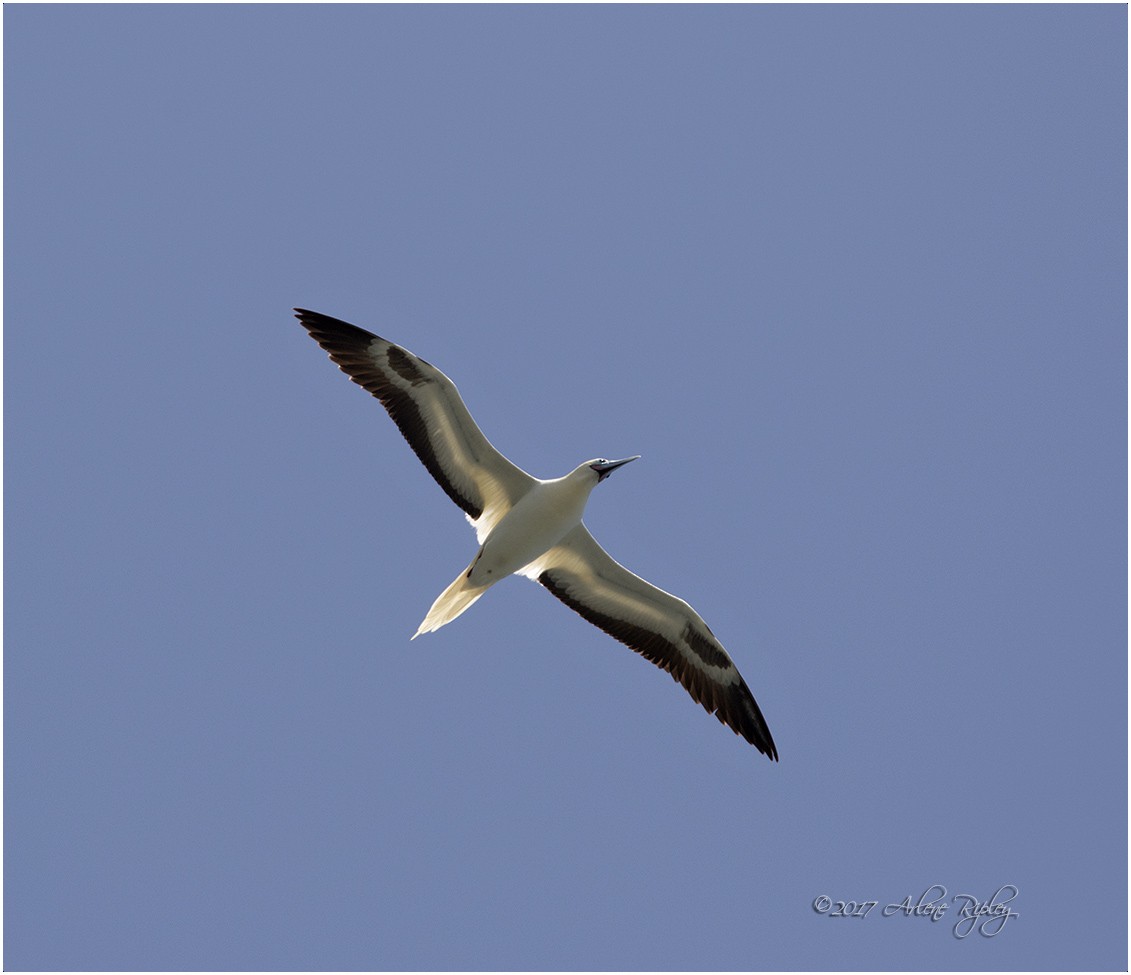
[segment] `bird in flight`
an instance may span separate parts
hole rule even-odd
[[[351,324],[313,311],[295,309],[297,319],[347,376],[379,399],[415,453],[453,502],[463,510],[476,531],[479,548],[470,563],[436,600],[413,637],[436,630],[457,618],[497,582],[514,573],[536,581],[582,617],[671,674],[709,712],[775,762],[779,756],[764,717],[738,669],[705,622],[688,603],[648,583],[613,560],[595,540],[581,520],[590,492],[613,472],[639,456],[615,460],[600,458],[585,461],[563,477],[541,481],[517,467],[491,445],[469,414],[454,383],[437,368],[403,348]]]

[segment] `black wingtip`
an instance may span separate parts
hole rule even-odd
[[[344,326],[347,328],[357,328],[352,324],[316,311],[296,307],[293,310],[297,319],[306,327],[325,325],[340,326]]]
[[[754,742],[756,748],[769,759],[774,762],[779,762],[779,757],[777,747],[763,718],[761,732],[759,736],[760,740]]]
[[[341,325],[349,325],[351,324],[322,313],[302,308],[293,308],[296,318],[303,322],[318,322],[333,323]]]
[[[732,729],[771,761],[778,762],[779,758],[777,747],[767,731],[763,734],[756,732],[752,734],[736,729]]]
[[[364,347],[377,338],[375,334],[350,323],[321,313],[301,308],[292,309],[300,323],[323,348],[331,352],[337,351],[343,342],[347,344]]]
[[[748,698],[747,703],[752,706],[754,717],[753,725],[743,729],[742,735],[763,754],[773,762],[779,762],[778,750],[765,720],[757,703],[747,689]]]

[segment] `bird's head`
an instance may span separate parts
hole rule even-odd
[[[639,459],[640,455],[630,457],[618,460],[608,460],[604,458],[598,458],[585,462],[580,469],[583,470],[587,469],[597,474],[597,484],[602,481],[618,468],[634,460]]]

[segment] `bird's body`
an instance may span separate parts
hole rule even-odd
[[[515,573],[537,581],[573,610],[673,675],[709,711],[775,761],[778,753],[760,710],[733,662],[703,621],[688,604],[637,577],[607,555],[585,528],[582,518],[591,491],[615,469],[637,458],[587,460],[562,478],[537,480],[510,462],[488,442],[470,416],[454,384],[442,372],[406,350],[353,325],[313,312],[296,308],[296,317],[348,376],[380,399],[415,452],[452,500],[463,509],[476,531],[480,547],[471,562],[436,600],[414,636],[437,630],[462,614],[494,584]]]
[[[466,611],[488,588],[510,575],[517,573],[552,548],[579,523],[591,490],[598,482],[598,475],[591,469],[591,465],[605,462],[595,460],[581,465],[565,477],[547,481],[535,480],[491,530],[470,564],[436,600],[414,636],[439,629]]]
[[[579,524],[591,491],[599,483],[590,465],[600,462],[595,460],[581,465],[568,475],[557,479],[538,482],[504,515],[483,544],[470,573],[470,579],[488,584],[518,571],[556,544],[570,529]]]

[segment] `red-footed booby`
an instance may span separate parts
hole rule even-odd
[[[578,614],[671,674],[708,711],[775,762],[779,755],[762,713],[734,663],[702,618],[684,601],[646,582],[613,560],[592,537],[581,519],[592,488],[637,456],[612,461],[602,458],[585,461],[563,477],[541,481],[517,467],[491,445],[470,415],[454,383],[437,368],[403,348],[354,325],[311,311],[295,308],[296,317],[345,374],[380,400],[413,450],[448,496],[463,510],[476,531],[479,548],[470,564],[435,601],[413,638],[438,629],[460,616],[494,584],[515,573],[536,581]]]

